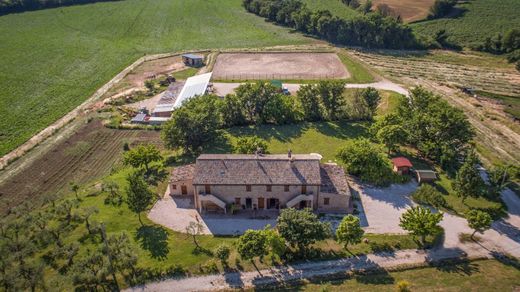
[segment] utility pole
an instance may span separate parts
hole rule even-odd
[[[111,275],[112,275],[116,290],[116,291],[120,291],[120,290],[115,273],[115,269],[114,269],[112,261],[112,257],[108,244],[106,235],[105,224],[103,223],[101,223],[101,234],[103,242],[104,242],[106,254],[109,262],[110,270]]]

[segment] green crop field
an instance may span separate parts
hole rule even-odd
[[[419,22],[412,25],[415,31],[422,34],[431,35],[441,29],[445,29],[450,35],[449,40],[456,42],[464,46],[470,47],[479,44],[487,37],[491,37],[498,33],[504,33],[510,29],[520,27],[520,17],[518,17],[520,9],[520,1],[516,0],[475,0],[471,1],[463,1],[466,3],[455,6],[466,11],[461,16],[454,18],[448,18]]]
[[[235,47],[251,47],[298,44],[311,42],[298,34],[293,34],[287,29],[269,24],[262,19],[245,11],[241,6],[241,0],[128,0],[117,2],[108,2],[51,9],[0,16],[0,23],[0,92],[0,155],[7,153],[84,101],[101,86],[142,55],[192,49]]]
[[[342,3],[340,0],[302,0],[306,4],[309,9],[314,10],[328,10],[334,15],[339,17],[348,18],[352,18],[360,14],[355,10]]]

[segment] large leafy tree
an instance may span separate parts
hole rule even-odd
[[[255,83],[249,83],[243,84],[236,88],[235,91],[237,97],[241,104],[248,122],[253,123],[260,124],[266,122],[266,117],[264,111],[264,109],[267,104],[274,96],[278,94],[278,89],[269,83],[263,82],[259,82]]]
[[[124,163],[133,167],[137,168],[144,167],[146,172],[148,172],[150,163],[161,160],[162,158],[160,152],[155,145],[151,144],[147,144],[145,145],[140,145],[124,153]]]
[[[460,196],[464,202],[468,196],[472,196],[477,197],[483,194],[483,190],[485,189],[485,184],[480,174],[478,167],[478,158],[474,152],[470,152],[467,156],[463,164],[457,173],[455,180],[453,184],[453,187],[458,196]]]
[[[407,138],[407,134],[401,125],[387,125],[378,130],[376,134],[376,138],[379,142],[384,144],[387,148],[389,153],[398,149],[397,145],[405,143]]]
[[[420,206],[409,209],[404,213],[403,213],[400,219],[400,226],[405,230],[409,231],[412,235],[420,237],[421,246],[425,246],[426,241],[426,237],[438,233],[441,227],[438,225],[443,217],[443,213],[433,213],[427,208]]]
[[[182,106],[174,110],[171,119],[163,126],[162,137],[166,146],[170,148],[179,148],[188,153],[193,153],[200,150],[206,143],[214,139],[217,135],[217,130],[220,126],[220,114],[218,108],[218,97],[211,95],[205,95],[190,99],[182,104]]]
[[[254,257],[262,257],[268,254],[268,238],[266,233],[262,230],[248,230],[241,236],[240,236],[236,244],[237,250],[242,259],[249,260],[253,264],[259,273],[260,273],[254,261]]]
[[[473,138],[474,133],[467,119],[462,111],[451,106],[444,100],[421,87],[417,87],[411,91],[410,98],[407,100],[402,99],[397,109],[397,114],[402,122],[403,129],[407,130],[408,142],[416,146],[421,154],[434,161],[441,164],[442,168],[449,171],[453,171],[458,169],[458,162],[460,157],[464,155],[468,147],[468,142]]]
[[[302,85],[297,92],[297,97],[299,100],[303,111],[305,121],[318,121],[323,120],[323,111],[320,99],[319,92],[316,85],[310,84]]]
[[[257,150],[261,150],[262,153],[268,153],[268,145],[266,141],[256,136],[245,136],[237,139],[236,143],[234,147],[234,151],[235,153],[244,154],[254,154]]]
[[[298,100],[294,97],[290,95],[276,94],[265,104],[263,116],[266,123],[267,122],[277,124],[287,124],[294,123],[298,122],[302,120],[302,114]]]
[[[220,107],[221,115],[222,113],[223,125],[226,127],[231,127],[235,126],[246,125],[248,122],[246,118],[240,98],[234,94],[229,94],[224,97],[221,103]]]
[[[340,149],[337,155],[338,158],[345,163],[348,172],[353,175],[358,176],[364,181],[378,185],[384,185],[391,182],[392,174],[391,164],[383,149],[379,145],[371,143],[367,138],[360,138],[358,139],[350,140],[344,147]]]
[[[329,236],[331,232],[330,224],[320,221],[318,217],[308,209],[298,210],[293,208],[289,208],[281,211],[281,212],[277,220],[277,228],[279,233],[293,248],[297,247],[302,254],[308,246]]]
[[[142,226],[143,224],[141,217],[141,213],[147,210],[151,203],[153,202],[154,196],[153,192],[149,189],[141,174],[137,172],[133,172],[127,176],[128,186],[126,190],[127,192],[127,203],[130,210],[138,215],[139,220]]]
[[[488,173],[488,183],[489,181],[488,196],[491,198],[495,199],[499,198],[502,191],[509,185],[510,181],[511,174],[510,173],[513,168],[510,166],[498,166],[500,167],[495,167],[491,169]]]
[[[471,236],[472,239],[477,231],[478,232],[482,233],[486,230],[490,228],[492,223],[492,219],[490,215],[487,213],[483,211],[479,210],[471,210],[466,214],[466,218],[468,222],[469,227],[473,229],[474,229],[474,231]]]
[[[346,100],[343,94],[345,87],[345,81],[333,80],[335,81],[322,81],[317,84],[317,89],[316,89],[319,93],[326,113],[329,120],[336,120],[339,116],[340,109],[345,105]]]
[[[348,250],[348,244],[355,244],[360,243],[363,236],[364,232],[360,225],[360,221],[358,217],[349,214],[343,218],[338,227],[336,231],[336,239],[339,243],[344,245],[344,248]]]

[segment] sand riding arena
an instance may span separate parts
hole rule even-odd
[[[260,80],[275,79],[288,80],[292,79],[297,80],[330,79],[344,79],[350,77],[349,73],[337,55],[333,53],[223,53],[218,56],[213,69],[213,79],[218,80]]]

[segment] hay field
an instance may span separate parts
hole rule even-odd
[[[299,34],[291,34],[288,29],[272,25],[244,10],[240,0],[126,0],[73,6],[0,16],[0,89],[0,156],[7,153],[87,99],[96,90],[124,68],[143,55],[194,49],[235,47],[253,47],[300,44],[312,42]]]
[[[424,19],[428,16],[429,10],[435,1],[436,0],[374,0],[373,5],[374,9],[378,4],[386,4],[389,6],[400,15],[404,22],[411,22],[419,20]]]

